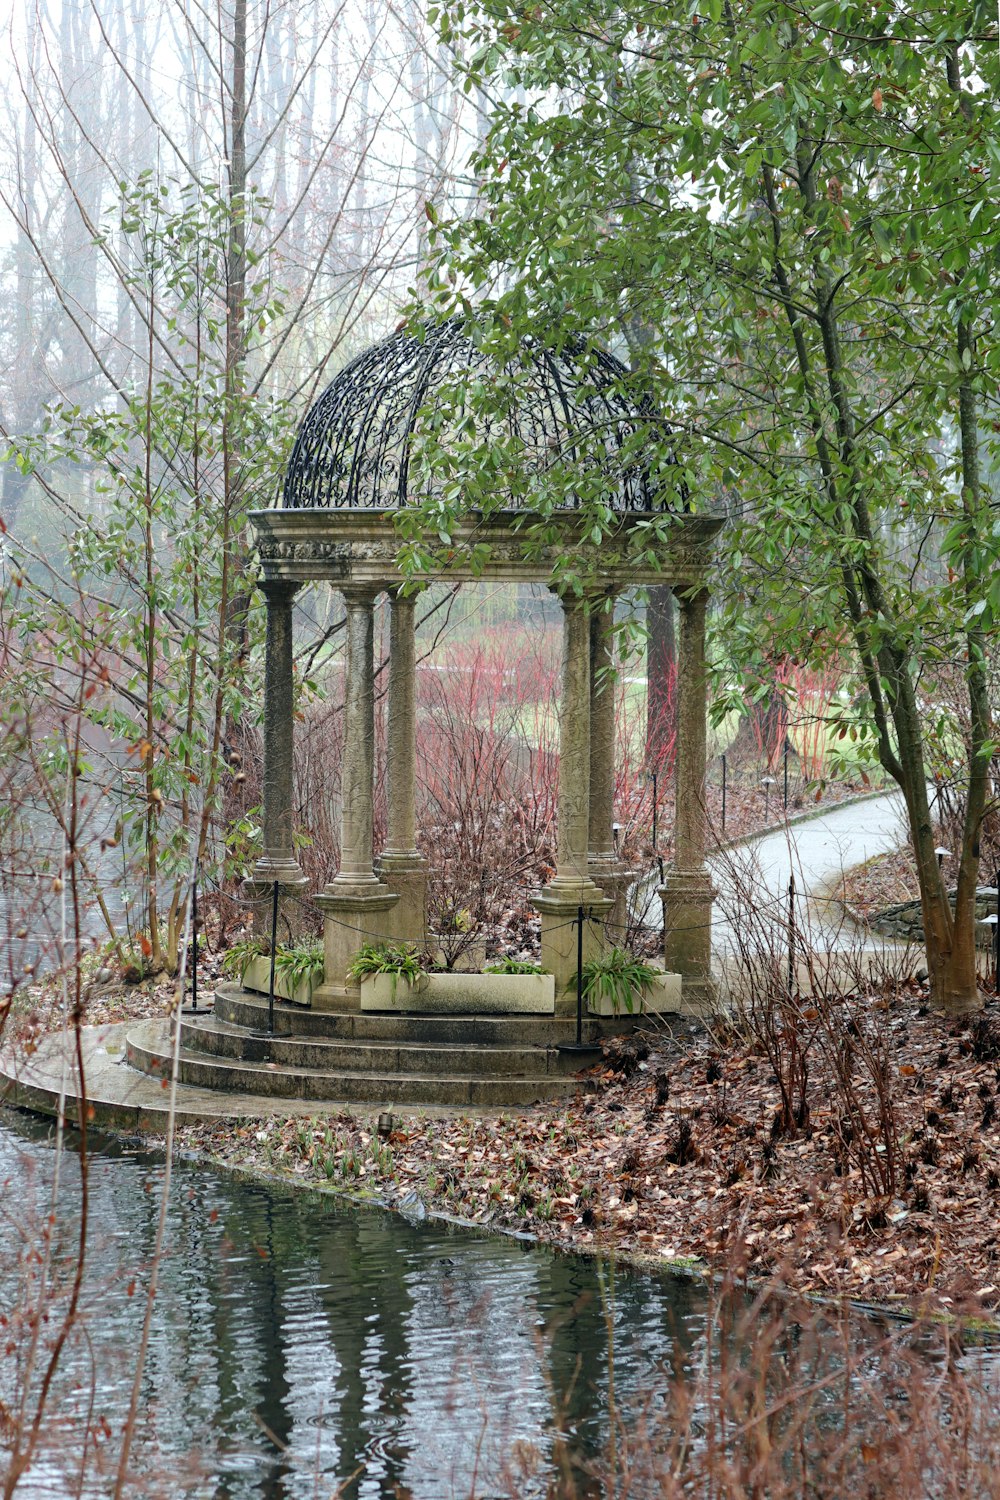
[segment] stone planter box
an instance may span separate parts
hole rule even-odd
[[[587,1008],[590,1014],[606,1017],[645,1014],[678,1014],[681,1010],[682,979],[680,975],[665,972],[643,990],[640,1002],[633,1011],[616,1011],[607,997],[603,997],[598,1001],[589,1002]]]
[[[321,977],[317,977],[311,986],[307,981],[301,981],[292,992],[287,980],[279,971],[275,973],[275,996],[306,1007],[311,1004],[312,992],[322,981]],[[243,989],[268,995],[270,980],[270,956],[251,959],[243,979]]]
[[[555,1007],[555,980],[552,974],[521,975],[447,973],[423,973],[413,985],[401,977],[388,974],[379,974],[365,977],[360,984],[361,1010],[420,1015],[482,1014],[505,1015],[553,1015]]]

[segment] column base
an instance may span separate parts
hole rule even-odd
[[[613,904],[592,880],[558,883],[558,877],[549,886],[533,894],[532,899],[541,916],[541,968],[555,976],[555,1015],[575,1015],[577,1003],[577,979],[578,933],[576,923],[580,906],[584,908],[582,956],[584,965],[605,947],[603,922]]]
[[[717,981],[712,976],[701,979],[695,979],[688,977],[681,977],[681,993],[677,1014],[694,1019],[709,1019],[720,1016],[725,1010]]]
[[[708,872],[670,869],[658,891],[663,905],[664,935],[664,955],[666,970],[681,974],[682,984],[681,1014],[705,1017],[719,1011],[718,989],[712,975],[711,960],[711,920],[714,889]]]
[[[400,898],[379,881],[352,883],[346,880],[338,885],[339,876],[314,899],[324,913],[324,981],[313,993],[313,1009],[360,1012],[360,986],[348,978],[347,970],[364,944],[395,941],[393,912]]]
[[[308,886],[308,880],[294,856],[280,854],[274,855],[265,852],[255,863],[245,883],[264,886],[272,886],[276,880],[283,887],[298,888]]]
[[[377,862],[378,874],[389,889],[397,895],[398,903],[393,912],[394,934],[395,940],[415,944],[422,952],[427,946],[426,903],[426,860],[418,853],[386,851]]]

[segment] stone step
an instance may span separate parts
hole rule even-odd
[[[298,1007],[276,1000],[274,1012],[275,1035],[332,1040],[363,1040],[406,1043],[414,1039],[416,1027],[421,1042],[473,1046],[554,1046],[575,1039],[575,1016],[493,1015],[480,1013],[443,1016],[404,1015],[384,1013],[346,1013]],[[219,985],[215,992],[214,1015],[222,1021],[251,1030],[267,1026],[267,997],[243,990],[235,985]],[[631,1032],[644,1018],[626,1015],[608,1018],[583,1016],[583,1040],[595,1043],[602,1037]]]
[[[286,1068],[325,1072],[346,1070],[372,1072],[382,1076],[439,1074],[481,1077],[543,1077],[550,1074],[564,1076],[575,1069],[556,1046],[510,1045],[472,1045],[462,1042],[432,1042],[418,1037],[410,1040],[360,1039],[319,1039],[296,1035],[254,1036],[244,1027],[214,1018],[183,1017],[181,1043],[186,1052],[259,1065],[274,1063]],[[600,1057],[599,1048],[595,1047],[594,1061]]]
[[[496,1108],[528,1105],[542,1100],[570,1095],[588,1084],[572,1076],[491,1077],[438,1073],[428,1075],[348,1069],[316,1070],[215,1058],[182,1047],[179,1059],[179,1080],[182,1084],[267,1098],[395,1105]],[[126,1040],[128,1065],[153,1076],[169,1077],[172,1055],[169,1021],[146,1021],[129,1030]]]

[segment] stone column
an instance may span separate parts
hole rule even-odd
[[[590,790],[589,813],[589,863],[593,871],[615,865],[616,857],[613,836],[613,818],[616,724],[614,679],[606,674],[613,665],[611,649],[613,641],[613,612],[597,605],[590,616]]]
[[[560,740],[557,869],[552,882],[534,897],[541,916],[542,967],[556,976],[556,1013],[569,1014],[576,1010],[577,932],[573,924],[582,905],[588,915],[584,927],[584,962],[601,947],[601,921],[611,905],[588,872],[591,789],[591,668],[590,625],[585,600],[563,598],[563,630],[562,698],[559,719]]]
[[[707,739],[705,634],[708,593],[704,588],[679,594],[680,634],[678,676],[678,721],[675,787],[675,831],[674,858],[660,891],[664,912],[664,946],[666,969],[682,975],[682,1009],[693,1014],[709,1013],[716,1005],[716,992],[711,973],[711,922],[713,890],[705,864],[707,829],[705,798]]]
[[[351,587],[343,589],[347,608],[344,720],[341,786],[341,859],[339,872],[316,900],[325,913],[325,976],[323,985],[314,992],[314,1003],[323,1008],[359,1008],[359,988],[348,979],[346,971],[361,945],[393,936],[387,915],[398,899],[377,877],[373,867],[374,692],[373,640],[375,587]]]
[[[387,799],[388,823],[386,847],[379,862],[379,872],[400,898],[393,914],[397,939],[423,947],[426,943],[426,885],[425,862],[416,847],[415,787],[416,773],[416,688],[415,599],[398,591],[391,595],[389,675],[387,715]]]
[[[341,861],[335,884],[340,888],[365,888],[378,883],[373,868],[373,793],[375,732],[374,723],[374,589],[345,591],[346,612],[346,667],[341,792]]]
[[[300,583],[277,579],[266,579],[260,584],[267,606],[265,661],[263,749],[263,850],[252,871],[249,881],[254,885],[271,886],[276,879],[283,885],[301,886],[307,883],[295,857],[293,846],[293,639],[292,604]]]
[[[611,946],[623,946],[625,939],[627,890],[637,875],[624,867],[618,858],[613,835],[616,735],[616,683],[609,671],[613,666],[614,619],[612,601],[605,610],[603,601],[598,601],[590,616],[590,779],[588,872],[613,905],[607,919],[607,939]]]

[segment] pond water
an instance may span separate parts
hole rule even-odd
[[[610,1442],[609,1397],[635,1412],[645,1405],[664,1361],[695,1346],[705,1333],[705,1294],[690,1284],[617,1273],[593,1262],[434,1223],[412,1224],[377,1209],[358,1209],[317,1194],[260,1185],[183,1160],[176,1165],[169,1210],[168,1241],[143,1388],[136,1456],[144,1496],[306,1500],[342,1494],[356,1500],[544,1495],[554,1461],[571,1465],[577,1476]],[[164,1169],[162,1157],[104,1139],[91,1159],[91,1236],[81,1335],[74,1339],[59,1374],[43,1458],[16,1493],[37,1500],[73,1494],[87,1410],[95,1433],[83,1495],[110,1495],[113,1478],[99,1467],[104,1447],[112,1464],[129,1398]],[[0,1306],[9,1310],[19,1299],[19,1255],[48,1212],[55,1156],[49,1127],[0,1111]],[[68,1149],[58,1199],[56,1253],[71,1255],[79,1208],[79,1162]],[[0,1395],[10,1400],[14,1370],[7,1366]],[[597,1493],[583,1474],[579,1494]]]

